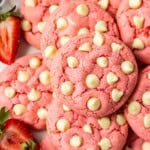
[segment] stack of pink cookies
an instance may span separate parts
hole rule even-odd
[[[150,0],[37,0],[22,0],[20,11],[23,17],[22,22],[22,29],[25,40],[30,44],[41,50],[37,53],[20,58],[13,64],[0,73],[0,87],[0,106],[4,106],[11,111],[11,117],[22,120],[36,130],[40,130],[47,129],[46,135],[41,142],[41,150],[150,150],[150,57]]]

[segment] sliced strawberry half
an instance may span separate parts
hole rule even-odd
[[[38,150],[38,148],[37,144],[33,139],[33,137],[29,130],[28,130],[26,125],[23,122],[16,119],[10,119],[6,118],[10,115],[7,114],[10,113],[3,108],[0,110],[0,123],[1,127],[0,134],[0,150]],[[3,114],[3,117],[1,118],[2,115],[1,114]]]
[[[14,6],[10,11],[6,12],[7,13],[0,14],[0,59],[3,63],[10,64],[15,60],[15,57],[18,49],[20,38],[21,23],[19,17],[18,18],[14,12],[15,8]]]

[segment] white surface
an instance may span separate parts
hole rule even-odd
[[[22,39],[21,39],[17,55],[16,57],[18,58],[22,56],[30,54],[31,53],[38,52],[40,51],[32,47],[28,44]],[[20,1],[21,0],[5,0],[5,2],[3,6],[3,7],[0,8],[0,12],[2,12],[8,10],[14,6],[15,4],[18,8],[19,7]],[[39,142],[44,135],[45,131],[38,131],[40,132],[36,131],[32,131],[35,138],[35,140],[36,138]],[[0,71],[2,71],[7,65],[2,63],[1,61],[0,63]]]
[[[2,7],[6,1],[7,0],[0,0],[0,7]]]

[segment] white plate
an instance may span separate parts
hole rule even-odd
[[[31,53],[38,52],[40,51],[26,43],[23,39],[21,39],[17,55],[16,57],[18,58],[22,56],[30,54]],[[20,2],[22,0],[5,0],[5,2],[2,8],[0,8],[0,11],[3,12],[6,10],[8,10],[14,6],[14,5],[18,6],[16,7],[19,8]],[[34,135],[35,139],[36,138],[39,142],[44,135],[45,133],[45,131],[37,132],[39,131],[32,131]],[[7,65],[0,62],[0,71],[2,71]]]

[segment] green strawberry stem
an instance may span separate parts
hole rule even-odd
[[[21,143],[22,147],[22,150],[35,150],[36,148],[36,143],[32,140],[31,139],[29,143],[25,142],[23,142]]]
[[[6,20],[8,17],[13,16],[20,17],[20,14],[18,12],[14,12],[14,11],[16,8],[16,6],[13,7],[13,8],[8,11],[4,13],[0,14],[0,22]]]
[[[2,107],[0,110],[0,128],[1,130],[3,125],[8,119],[10,114],[11,113],[4,108],[6,107]]]
[[[8,119],[10,115],[10,112],[5,109],[5,107],[2,107],[0,110],[0,140],[2,138],[4,133],[3,129],[3,125]]]

